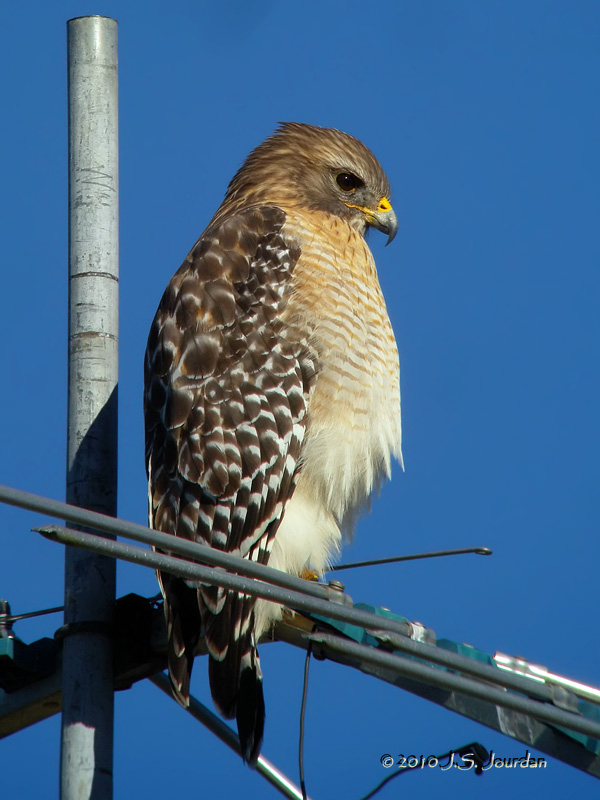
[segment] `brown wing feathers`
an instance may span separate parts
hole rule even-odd
[[[279,320],[290,289],[290,277],[300,251],[286,244],[280,232],[286,215],[275,207],[262,207],[239,212],[206,232],[173,278],[162,299],[149,336],[145,368],[146,439],[151,501],[151,522],[155,528],[265,563],[286,500],[293,492],[293,475],[299,455],[304,423],[307,371],[302,369],[302,344],[284,339]],[[193,654],[200,632],[200,614],[211,659],[209,671],[213,699],[226,717],[237,715],[245,758],[252,761],[259,753],[264,717],[260,670],[252,629],[254,599],[215,587],[192,588],[179,580],[163,574],[169,641],[169,667],[176,697],[187,703]]]

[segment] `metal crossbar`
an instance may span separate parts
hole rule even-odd
[[[350,598],[334,588],[292,577],[276,570],[132,523],[109,517],[35,495],[0,486],[0,501],[66,520],[114,535],[119,535],[161,548],[164,553],[117,541],[109,537],[60,526],[47,526],[36,530],[55,541],[168,572],[195,583],[215,584],[274,602],[308,614],[327,625],[327,620],[364,629],[371,638],[371,643],[360,643],[339,635],[320,631],[309,637],[324,656],[367,669],[388,681],[410,679],[527,715],[543,723],[600,740],[600,722],[590,716],[563,709],[554,704],[555,697],[551,686],[420,640],[422,628],[394,615],[388,616],[354,607]]]
[[[262,580],[309,595],[325,599],[331,594],[326,587],[315,582],[307,581],[263,565],[194,542],[183,540],[138,524],[105,515],[35,494],[0,485],[0,502],[8,504],[104,532],[141,542],[182,556],[189,560],[197,561],[217,567],[222,567],[239,574]]]
[[[553,702],[553,693],[549,686],[447,650],[411,638],[412,624],[388,618],[347,605],[311,597],[263,582],[196,564],[91,534],[56,526],[39,529],[45,536],[67,545],[80,546],[155,569],[162,569],[186,580],[219,585],[279,603],[309,614],[362,627],[385,646],[446,669],[458,671],[499,687],[493,701],[504,707],[517,708],[512,702],[503,702],[507,695],[503,690],[508,689],[535,697],[527,711],[540,719],[548,720],[539,710],[545,708],[559,712],[553,719],[555,723],[600,739],[600,724],[570,712],[541,704]],[[484,694],[494,687],[482,687],[481,683],[471,684],[469,694],[485,699]],[[432,671],[429,666],[419,664],[421,679],[429,680],[428,675],[451,675],[447,672]],[[331,648],[352,656],[350,650],[345,650],[346,640],[335,637],[336,645]],[[380,651],[367,645],[364,651],[379,655]],[[399,662],[391,661],[388,666],[400,666]],[[432,678],[429,682],[440,686],[439,681]],[[418,664],[412,659],[409,664]]]
[[[567,728],[600,740],[600,723],[582,716],[516,693],[506,691],[502,688],[503,680],[498,680],[499,687],[491,686],[479,681],[425,664],[395,653],[390,653],[334,635],[322,632],[318,632],[310,636],[315,651],[320,644],[325,645],[330,650],[401,676],[408,677],[451,691],[459,692],[494,704],[501,707],[528,714],[546,723]],[[531,683],[528,688],[530,694],[532,690]]]
[[[271,573],[279,579],[280,571],[265,567],[269,580],[259,580],[240,574],[232,573],[220,568],[209,567],[110,539],[101,536],[59,526],[48,526],[36,530],[47,538],[67,545],[80,547],[154,569],[163,570],[189,581],[217,585],[285,605],[309,613],[316,614],[369,629],[379,629],[407,637],[412,633],[411,623],[389,619],[343,604],[344,594],[335,590],[330,590],[330,599],[326,600],[312,596],[307,592],[288,589],[269,582]]]

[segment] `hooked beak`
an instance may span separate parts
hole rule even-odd
[[[381,198],[375,211],[368,211],[366,216],[368,224],[384,233],[388,235],[386,246],[392,242],[396,235],[398,228],[398,222],[397,217],[388,199],[385,196]]]

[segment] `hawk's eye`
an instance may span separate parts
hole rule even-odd
[[[362,181],[356,176],[351,173],[340,172],[336,177],[336,183],[342,191],[349,193],[364,185]]]

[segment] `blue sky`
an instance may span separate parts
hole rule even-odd
[[[440,636],[523,657],[581,681],[599,684],[597,622],[599,395],[599,162],[600,6],[595,2],[465,0],[371,4],[352,2],[37,2],[0,10],[2,269],[4,288],[0,333],[2,364],[0,482],[63,500],[66,406],[67,240],[66,25],[69,17],[98,13],[118,18],[120,45],[121,285],[119,515],[143,523],[146,515],[141,396],[143,354],[148,328],[165,285],[213,213],[241,160],[284,119],[345,129],[371,146],[389,175],[401,228],[391,248],[376,232],[369,237],[401,353],[405,474],[397,468],[343,556],[349,560],[484,544],[495,550],[492,559],[469,556],[344,573],[353,600],[384,606],[433,629]],[[378,761],[381,753],[438,753],[476,739],[501,756],[523,756],[526,746],[380,682],[328,662],[312,664],[308,704],[305,769],[310,796],[358,798],[387,774]],[[277,797],[274,791],[149,683],[116,697],[115,797],[220,796]],[[62,604],[63,550],[28,531],[41,517],[2,507],[0,591],[17,613]],[[497,770],[477,779],[470,773],[430,771],[405,777],[380,795],[498,798],[535,792],[550,797],[592,797],[595,780],[551,759],[545,772]],[[268,715],[263,753],[297,781],[297,733],[304,654],[279,643],[261,648]],[[24,798],[57,796],[60,719],[54,718],[0,742],[3,794]],[[157,591],[151,571],[120,564],[118,593]],[[26,642],[52,633],[60,620],[46,617],[17,627]],[[198,661],[193,686],[196,696],[209,702],[204,662]]]

